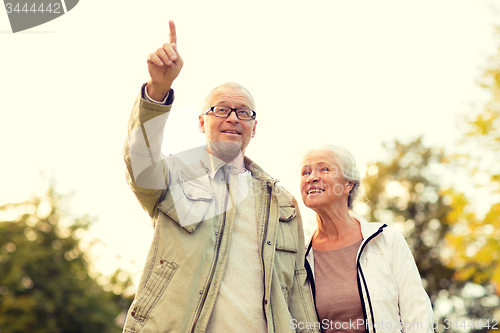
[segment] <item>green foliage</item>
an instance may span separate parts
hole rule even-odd
[[[61,209],[62,198],[54,193],[51,187],[45,196],[33,198],[26,202],[1,206],[0,210],[1,216],[13,216],[14,220],[0,221],[0,326],[3,332],[15,333],[36,332],[42,333],[73,332],[122,332],[115,323],[115,319],[122,310],[128,307],[129,302],[125,301],[120,293],[106,292],[101,285],[96,282],[96,274],[90,275],[89,261],[81,244],[79,235],[91,225],[88,217],[72,218]],[[118,281],[116,272],[111,282],[118,286],[121,291],[131,284],[130,277]]]

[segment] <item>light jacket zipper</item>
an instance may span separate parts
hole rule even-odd
[[[369,308],[371,314],[372,324],[373,333],[376,333],[375,324],[372,306],[371,301],[366,282],[361,266],[360,261],[359,261],[362,253],[364,249],[368,243],[370,241],[379,234],[383,232],[383,228],[387,227],[387,224],[384,224],[373,234],[364,242],[359,252],[357,260],[357,267],[358,273],[357,275],[358,291],[360,298],[363,312],[365,328],[366,333],[370,331],[366,327],[367,315],[367,311],[365,303],[363,297],[363,292],[361,287],[360,274],[363,281],[363,285],[365,289],[367,296]]]

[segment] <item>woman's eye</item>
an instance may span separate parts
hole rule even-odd
[[[309,171],[303,171],[302,174],[302,176],[307,175],[311,174],[310,173]]]
[[[328,171],[330,170],[326,167],[324,167],[320,169],[322,170],[320,171]]]

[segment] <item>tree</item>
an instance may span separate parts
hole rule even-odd
[[[0,206],[0,213],[8,218],[4,221],[0,221],[0,326],[3,332],[37,332],[41,333],[74,332],[121,332],[120,327],[115,324],[115,319],[122,310],[131,304],[121,296],[121,291],[131,284],[131,280],[126,273],[117,271],[111,279],[116,294],[110,291],[106,292],[101,285],[96,282],[97,275],[89,270],[90,263],[80,241],[79,235],[90,226],[91,222],[88,216],[73,218],[62,209],[64,198],[54,192],[50,186],[45,196],[33,198],[25,202]]]
[[[448,222],[453,228],[453,232],[449,234],[447,238],[454,250],[454,255],[451,261],[457,272],[457,277],[464,280],[472,280],[480,285],[490,283],[496,286],[496,292],[500,295],[500,46],[497,53],[490,58],[480,84],[485,89],[491,94],[491,98],[477,113],[465,120],[463,128],[464,137],[461,143],[459,152],[456,156],[457,164],[467,173],[469,181],[478,190],[474,193],[474,197],[480,197],[484,206],[485,201],[488,208],[483,212],[479,211],[476,207],[479,200],[472,200],[466,196],[457,196],[453,198],[453,211]]]
[[[455,270],[448,260],[451,252],[447,237],[452,227],[451,221],[454,217],[458,203],[455,199],[464,196],[449,188],[445,190],[442,180],[451,167],[444,163],[447,157],[442,149],[424,147],[421,137],[407,144],[395,141],[393,145],[385,148],[391,153],[388,162],[379,161],[369,165],[364,184],[368,218],[373,221],[383,222],[400,230],[407,240],[421,274],[424,286],[432,301],[438,322],[443,325],[444,320],[492,318],[492,308],[481,304],[481,295],[473,295],[464,299],[464,288],[468,288],[467,279],[459,279]],[[445,330],[442,325],[437,331]]]

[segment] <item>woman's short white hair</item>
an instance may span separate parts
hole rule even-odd
[[[359,193],[359,189],[361,181],[360,172],[356,165],[356,161],[353,155],[344,147],[327,144],[308,150],[304,155],[304,157],[309,154],[316,151],[324,151],[334,158],[339,165],[342,173],[343,177],[354,184],[349,194],[347,204],[349,209],[353,209],[353,203],[357,197]]]

